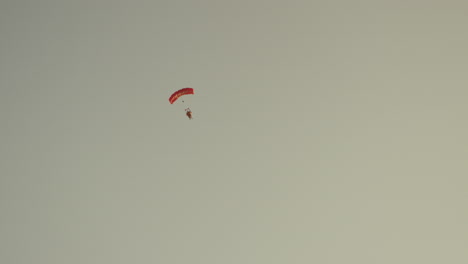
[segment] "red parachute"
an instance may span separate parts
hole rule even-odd
[[[194,89],[192,88],[184,88],[175,92],[170,96],[169,101],[172,104],[180,97],[184,95],[190,94],[194,94]]]
[[[192,88],[187,87],[179,90],[175,92],[170,96],[169,101],[172,104],[177,101],[178,98],[182,96],[190,94],[194,94],[194,89]],[[185,109],[186,114],[189,119],[192,119],[192,112],[189,107]],[[184,100],[181,101],[184,103]]]

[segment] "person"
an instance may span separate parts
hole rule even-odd
[[[192,113],[190,109],[188,108],[186,109],[185,109],[187,117],[190,119],[192,119]]]

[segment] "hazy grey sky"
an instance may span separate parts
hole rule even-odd
[[[304,263],[409,264],[468,263],[468,104],[468,5],[467,1],[244,1],[6,1],[0,3],[0,118],[1,122],[0,179],[0,263],[11,264],[139,263],[262,264]],[[175,89],[194,87],[196,94],[187,101],[194,113],[194,120],[188,120],[183,111],[185,105],[170,105],[167,98]]]

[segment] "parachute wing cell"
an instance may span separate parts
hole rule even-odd
[[[184,88],[175,92],[170,96],[169,101],[172,104],[180,97],[184,95],[190,94],[194,94],[194,89],[192,88]]]

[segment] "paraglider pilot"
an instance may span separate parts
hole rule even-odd
[[[187,117],[190,119],[192,119],[192,110],[191,112],[190,108],[186,108],[188,109],[185,109]]]

